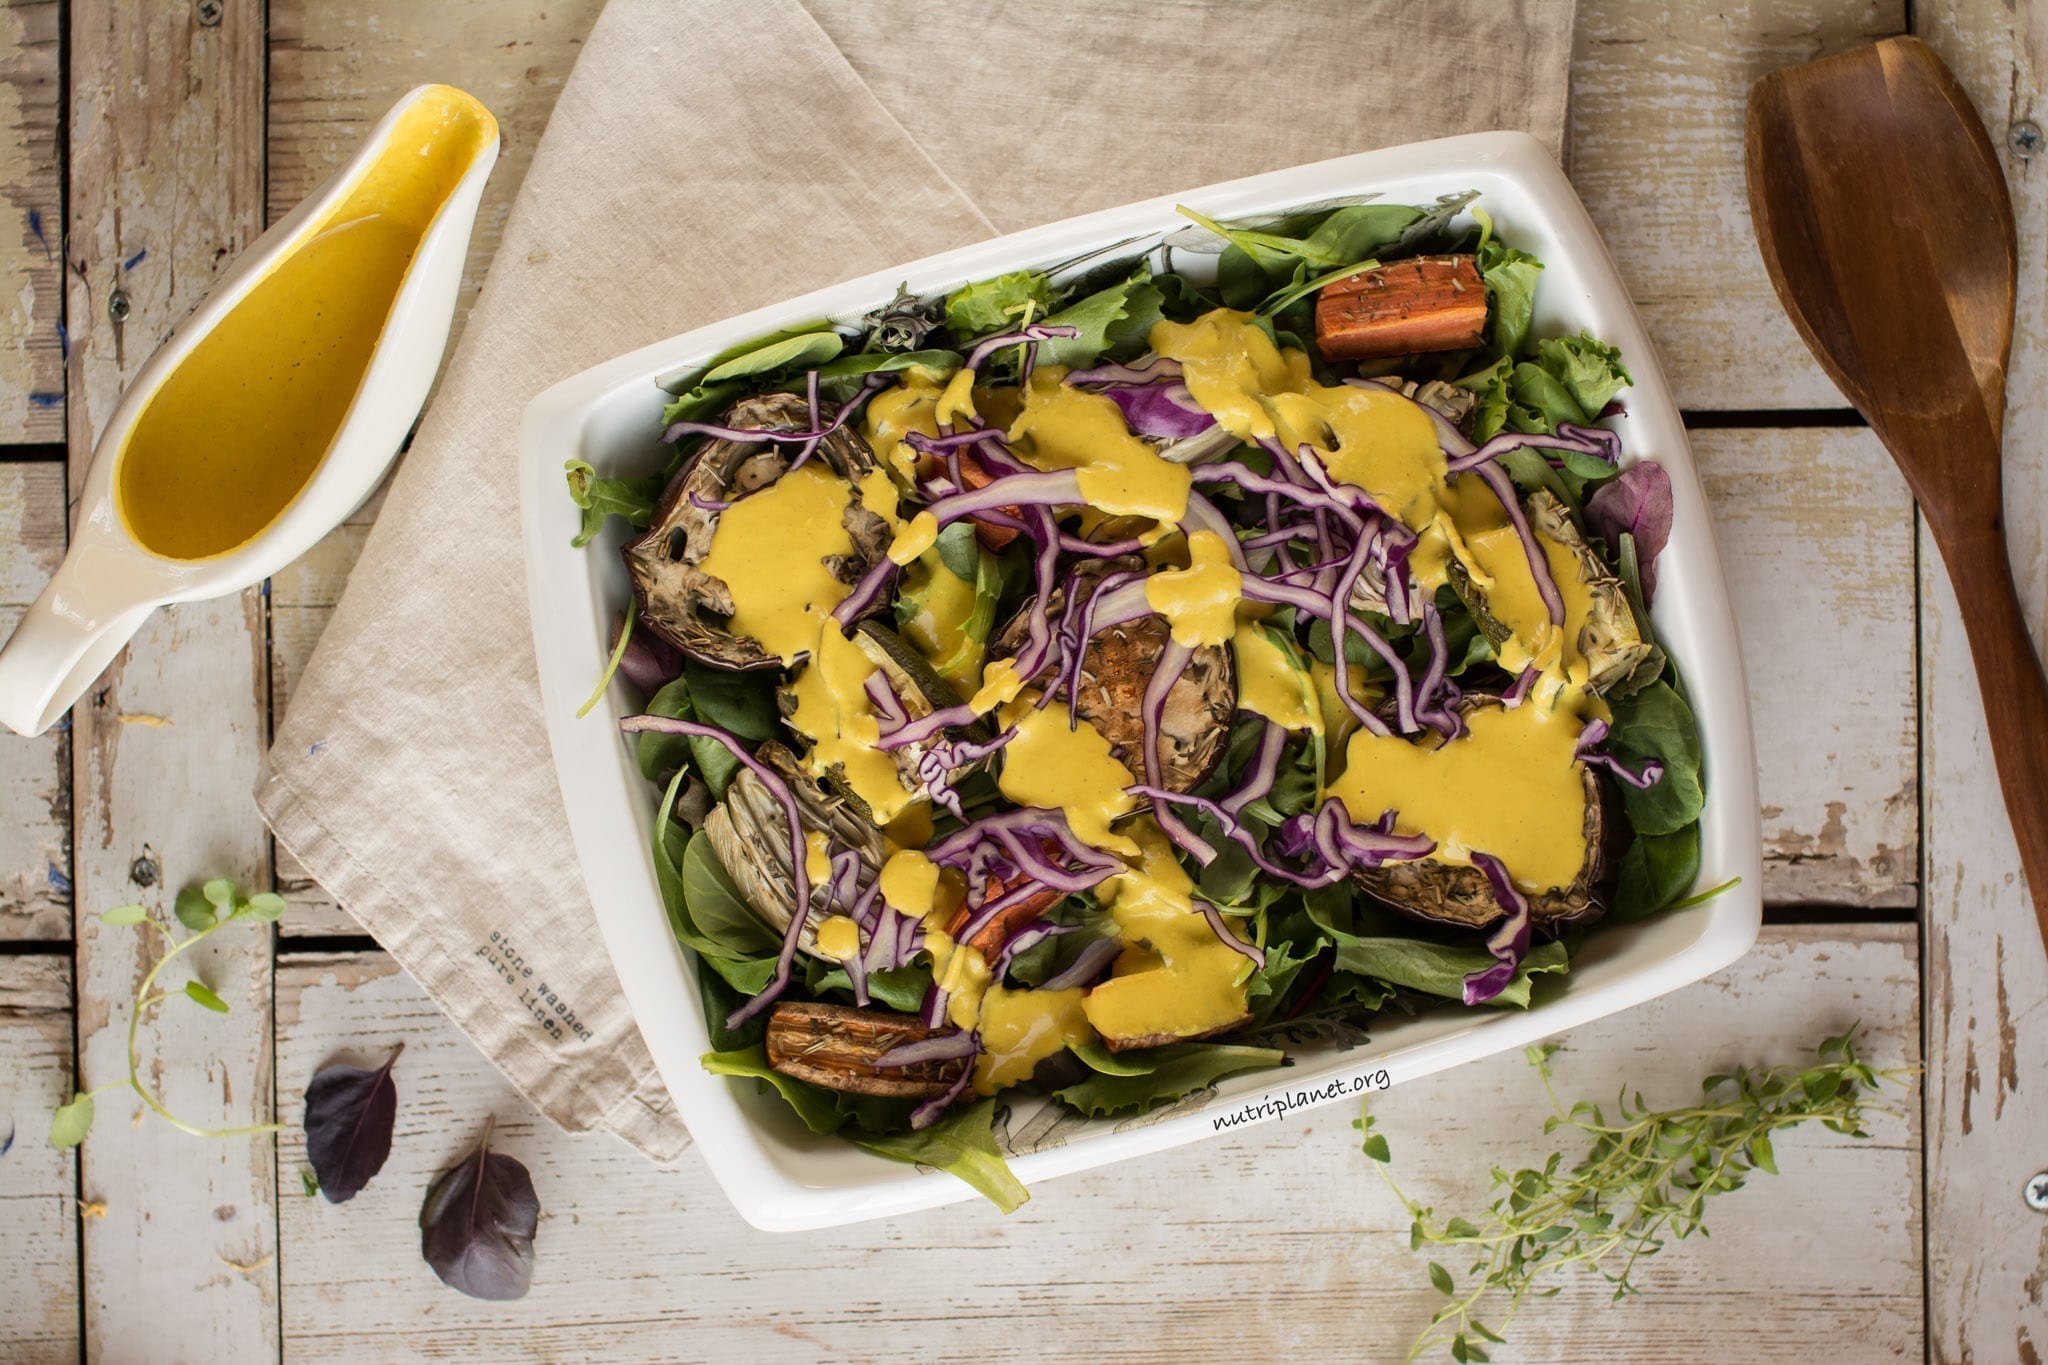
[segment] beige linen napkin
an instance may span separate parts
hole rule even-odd
[[[258,783],[257,800],[277,839],[379,940],[524,1095],[565,1129],[609,1128],[657,1159],[677,1156],[688,1139],[620,995],[575,862],[539,712],[516,503],[516,428],[526,400],[562,377],[665,336],[851,276],[1082,211],[1381,145],[1492,128],[1525,128],[1555,148],[1562,142],[1573,4],[1485,0],[1280,0],[1260,5],[1211,0],[917,0],[613,0],[596,24],[537,151],[479,301],[334,615],[297,688]]]

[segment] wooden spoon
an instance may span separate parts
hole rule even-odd
[[[2013,582],[2003,527],[2000,451],[2016,286],[2016,238],[2009,194],[1992,144],[1965,93],[1931,49],[1915,38],[1894,39],[1766,76],[1751,90],[1746,139],[1749,196],[1762,255],[1781,300],[1816,358],[1890,451],[1909,483],[1952,578],[1973,654],[2001,784],[2043,935],[2048,943],[2048,689]]]

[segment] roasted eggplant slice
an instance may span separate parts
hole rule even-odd
[[[788,1002],[774,1006],[765,1032],[765,1050],[771,1069],[837,1092],[896,1099],[933,1099],[945,1094],[967,1063],[963,1060],[921,1063],[903,1067],[879,1068],[873,1063],[897,1046],[929,1038],[934,1033],[912,1017],[885,1011],[811,1002]]]
[[[712,509],[776,483],[802,448],[791,443],[708,440],[666,488],[648,531],[624,547],[623,554],[638,602],[640,625],[704,663],[735,670],[778,667],[781,661],[751,638],[732,634],[727,623],[735,607],[728,585],[698,568],[710,552],[721,513]],[[841,518],[854,552],[825,560],[833,575],[850,586],[886,554],[892,535],[886,522],[853,498]],[[777,393],[742,399],[721,420],[731,427],[786,431],[809,430],[810,416],[805,398]],[[850,425],[823,439],[814,456],[853,485],[875,468],[875,456]]]
[[[1244,1026],[1252,1016],[1248,1013],[1210,1029],[1195,1033],[1181,1034],[1170,1032],[1160,1032],[1138,1035],[1126,1035],[1104,1032],[1099,1035],[1106,1049],[1113,1053],[1138,1050],[1206,1039],[1226,1035]]]
[[[1089,642],[1082,663],[1075,712],[1100,732],[1134,775],[1144,777],[1142,700],[1171,636],[1166,619],[1154,613],[1128,623],[1099,629]],[[1237,697],[1232,655],[1227,645],[1196,647],[1185,671],[1167,695],[1158,746],[1163,786],[1174,792],[1189,792],[1206,778],[1224,755]],[[1144,560],[1134,556],[1085,562],[1073,575],[1072,590],[1092,593],[1103,578],[1114,571],[1144,571]],[[1017,653],[1024,641],[1029,619],[1021,614],[1004,629],[993,652],[998,657]],[[1048,610],[1056,621],[1063,609],[1064,590],[1051,597]]]
[[[849,638],[875,666],[909,719],[914,720],[962,703],[957,690],[931,668],[930,664],[906,641],[879,621],[871,619],[859,622]],[[922,765],[934,742],[928,740],[889,751],[905,791],[915,793],[926,789]],[[822,778],[862,819],[871,820],[872,812],[844,776],[843,770],[835,764]],[[941,733],[949,740],[983,743],[993,737],[993,728],[982,720],[969,726],[950,727]],[[794,716],[798,707],[794,687],[787,686],[778,690],[777,703],[786,719]],[[957,780],[979,764],[970,762],[947,771],[948,784]]]
[[[1485,874],[1476,867],[1447,864],[1427,858],[1354,869],[1354,878],[1362,888],[1394,909],[1421,920],[1479,929],[1496,922],[1505,912],[1494,895]],[[1529,896],[1532,920],[1538,929],[1555,930],[1569,924],[1588,922],[1603,914],[1626,835],[1606,786],[1589,766],[1583,770],[1585,858],[1574,881],[1563,887]],[[1498,706],[1498,699],[1468,694],[1458,709],[1465,716],[1479,706]]]
[[[1480,869],[1420,859],[1388,863],[1376,868],[1357,868],[1353,876],[1366,891],[1390,906],[1417,919],[1480,929],[1498,920],[1504,912]],[[1566,887],[1529,896],[1532,920],[1538,928],[1551,930],[1596,919],[1606,910],[1610,866],[1615,862],[1608,846],[1616,821],[1608,810],[1604,785],[1590,769],[1585,772],[1587,857],[1574,881]]]
[[[795,909],[795,877],[787,819],[780,803],[751,771],[743,768],[734,774],[724,801],[709,812],[702,825],[720,861],[756,914],[779,935],[786,931]],[[878,874],[887,853],[881,833],[839,797],[824,790],[805,773],[788,749],[772,741],[761,746],[756,756],[781,776],[792,792],[807,831],[825,832],[835,849],[852,848],[860,857],[864,870],[863,882]],[[799,945],[806,953],[816,954],[816,923],[834,911],[818,888],[813,888],[809,920],[800,932]]]
[[[1580,567],[1580,581],[1587,586],[1592,604],[1581,630],[1577,646],[1589,665],[1589,690],[1605,696],[1654,660],[1657,650],[1643,639],[1622,580],[1608,569],[1584,538],[1566,507],[1548,491],[1539,490],[1525,501],[1533,527],[1570,550]]]
[[[1531,526],[1569,551],[1579,567],[1579,581],[1587,587],[1591,607],[1580,629],[1577,648],[1588,664],[1588,690],[1604,696],[1655,660],[1656,650],[1642,637],[1622,582],[1588,545],[1566,507],[1550,491],[1538,489],[1523,500]],[[1454,557],[1448,565],[1451,584],[1489,641],[1499,646],[1512,632],[1489,612],[1486,596]]]

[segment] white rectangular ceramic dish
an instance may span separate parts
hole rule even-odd
[[[1504,239],[1544,260],[1534,335],[1588,331],[1618,346],[1635,376],[1618,419],[1627,458],[1657,458],[1672,475],[1675,527],[1660,566],[1653,625],[1686,676],[1703,738],[1708,788],[1702,823],[1702,888],[1740,876],[1740,886],[1698,907],[1593,935],[1559,990],[1532,1010],[1443,1010],[1376,1023],[1369,1043],[1348,1051],[1299,1049],[1286,1070],[1241,1074],[1141,1120],[1034,1119],[1027,1099],[1009,1117],[1008,1136],[1027,1151],[1012,1163],[1026,1184],[1179,1145],[1285,1112],[1519,1047],[1679,988],[1728,965],[1752,945],[1760,925],[1760,840],[1751,728],[1737,639],[1704,498],[1677,410],[1640,320],[1584,208],[1547,152],[1530,137],[1499,132],[1374,151],[1155,199],[1014,234],[861,278],[678,336],[620,357],[551,388],[528,406],[522,431],[521,488],[529,590],[546,720],[578,854],[609,954],[656,1063],[709,1166],[744,1218],[763,1230],[809,1229],[918,1210],[974,1196],[952,1176],[891,1163],[836,1139],[814,1137],[757,1084],[707,1075],[697,1060],[709,1047],[690,962],[671,937],[648,852],[659,793],[641,777],[616,725],[627,702],[618,687],[583,720],[575,715],[605,657],[612,621],[629,596],[616,531],[582,550],[570,548],[580,517],[563,488],[563,461],[581,457],[605,474],[642,474],[662,464],[659,375],[704,364],[721,351],[784,327],[826,318],[849,323],[892,297],[900,283],[925,296],[1017,268],[1044,268],[1120,242],[1129,256],[1186,227],[1179,201],[1225,221],[1371,193],[1393,202],[1429,202],[1442,194],[1476,188]]]

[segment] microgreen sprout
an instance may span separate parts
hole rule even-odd
[[[94,1120],[96,1096],[124,1087],[132,1090],[152,1110],[178,1130],[197,1137],[221,1138],[279,1131],[280,1124],[272,1123],[218,1128],[203,1128],[176,1117],[144,1082],[138,1048],[139,1024],[147,1011],[178,995],[211,1012],[228,1014],[230,1005],[196,977],[177,989],[154,990],[159,975],[171,961],[229,925],[245,922],[274,923],[286,908],[282,897],[267,891],[246,897],[230,879],[215,879],[179,892],[172,913],[192,933],[171,945],[149,970],[138,987],[129,1023],[127,1043],[128,1074],[122,1078],[75,1094],[73,1100],[54,1111],[49,1140],[57,1147],[74,1147],[83,1141]],[[169,940],[170,932],[137,903],[113,908],[101,914],[101,923],[111,927],[149,926]]]

